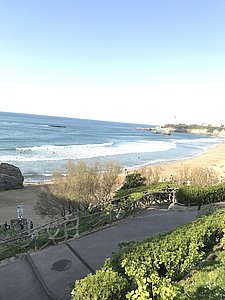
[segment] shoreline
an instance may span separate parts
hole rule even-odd
[[[0,224],[3,224],[5,220],[9,221],[11,219],[17,218],[16,206],[20,204],[24,204],[24,217],[34,222],[34,226],[39,226],[44,224],[49,221],[40,217],[34,212],[34,207],[38,199],[38,195],[42,188],[51,183],[51,180],[46,182],[24,183],[24,189],[11,190],[7,191],[0,191]],[[199,167],[209,168],[212,169],[218,173],[220,182],[225,182],[225,140],[223,143],[219,144],[214,147],[208,149],[202,153],[196,156],[163,163],[160,163],[156,165],[150,165],[143,167],[139,167],[131,170],[142,171],[140,170],[145,168],[150,169],[157,167],[159,170],[161,178],[170,178],[180,171],[184,170],[185,167],[190,170]],[[125,177],[125,173],[123,169],[123,173],[121,173],[121,180]],[[129,169],[126,170],[129,172]]]
[[[171,178],[171,174],[173,176],[186,167],[190,170],[197,168],[208,168],[214,170],[218,175],[219,179],[221,182],[225,181],[225,142],[218,144],[213,147],[209,148],[203,152],[197,155],[173,161],[169,161],[162,163],[151,165],[145,165],[147,166],[137,168],[136,170],[149,169],[157,167],[161,169],[160,173],[162,177],[167,178]]]
[[[192,156],[170,160],[161,161],[152,163],[150,162],[142,165],[130,167],[122,167],[123,170],[126,170],[126,172],[140,171],[144,169],[152,169],[156,167],[162,169],[160,173],[168,173],[170,168],[170,173],[178,172],[183,166],[189,167],[189,169],[193,169],[197,167],[203,167],[213,169],[221,178],[221,180],[225,179],[225,138],[224,141],[218,144],[213,145],[213,146],[208,148],[200,153]],[[43,186],[48,185],[52,183],[52,179],[40,180],[42,179],[37,179],[33,181],[30,180],[26,181],[26,177],[24,181],[24,186]],[[122,177],[125,175],[123,171],[120,175]],[[218,157],[218,155],[223,156],[224,152],[224,158]],[[219,162],[222,158],[222,163]],[[218,167],[218,163],[220,166]],[[169,179],[168,175],[167,176]]]

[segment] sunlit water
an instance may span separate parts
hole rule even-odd
[[[209,137],[185,133],[173,133],[169,136],[165,135],[155,134],[153,132],[137,130],[137,127],[152,127],[153,125],[130,124],[67,118],[7,113],[0,113],[0,162],[4,162],[16,165],[21,169],[26,181],[30,182],[50,179],[53,172],[59,169],[65,171],[66,162],[70,159],[77,161],[82,158],[88,162],[97,157],[103,163],[108,160],[119,161],[124,168],[128,168],[151,164],[156,164],[167,161],[171,161],[185,158],[197,155],[221,142],[221,138]]]

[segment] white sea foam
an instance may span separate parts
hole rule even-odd
[[[205,144],[210,145],[208,144],[215,145],[213,144],[217,145],[219,143],[224,142],[224,139],[223,138],[207,137],[201,137],[203,138],[195,139],[181,139],[173,140],[171,141],[176,141],[176,143],[185,144],[197,144],[195,145],[200,144]]]
[[[83,159],[118,155],[138,153],[147,153],[163,151],[167,151],[176,147],[176,143],[168,142],[143,140],[138,142],[112,143],[94,144],[76,145],[62,146],[50,145],[46,145],[30,147],[26,147],[16,148],[16,154],[14,155],[0,156],[0,160],[8,162],[13,161],[29,162],[42,161],[53,161],[73,159]]]
[[[5,125],[10,126],[19,125],[22,123],[16,122],[10,122],[2,121],[4,122],[0,122],[1,125]]]
[[[189,156],[197,155],[223,141],[222,138],[215,138],[183,133],[175,133],[170,136],[158,135],[154,135],[146,131],[135,131],[136,124],[129,124],[93,121],[42,116],[31,116],[2,113],[0,113],[0,129],[1,133],[0,150],[0,162],[8,162],[17,165],[23,173],[25,178],[34,180],[38,179],[44,180],[49,179],[52,173],[56,170],[60,168],[65,172],[65,162],[69,159],[87,159],[96,157],[100,157],[102,164],[108,159],[116,160],[120,162],[122,166],[130,167],[148,164],[157,164],[162,162],[185,158]],[[49,124],[59,124],[66,127],[63,130],[49,126]],[[37,145],[32,147],[28,144]],[[63,142],[66,146],[61,146]]]

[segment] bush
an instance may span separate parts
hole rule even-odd
[[[127,281],[111,268],[109,260],[107,260],[104,266],[101,270],[96,271],[96,275],[90,274],[83,279],[76,281],[75,287],[72,291],[72,300],[113,300],[117,299],[118,300],[123,299],[125,292],[127,289]]]
[[[153,236],[141,242],[131,242],[121,244],[121,249],[114,255],[111,265],[110,262],[94,275],[89,275],[85,278],[77,282],[73,291],[73,300],[79,300],[83,299],[88,300],[110,300],[115,299],[120,300],[125,299],[134,300],[138,299],[142,300],[153,299],[174,299],[182,293],[182,289],[177,282],[185,276],[190,270],[201,262],[221,239],[223,236],[225,225],[225,210],[218,210],[215,214],[205,217],[200,218],[189,224],[183,225],[168,233]]]
[[[126,175],[125,180],[122,187],[121,186],[122,191],[124,189],[129,189],[137,187],[144,186],[146,185],[146,178],[141,174],[137,172],[134,172],[134,173]]]
[[[208,216],[216,212],[217,210],[218,209],[214,206],[206,206],[208,207],[203,207],[199,210],[197,214],[197,218],[203,217],[204,216]]]
[[[176,194],[176,198],[178,202],[188,205],[201,205],[214,203],[224,201],[225,199],[225,184],[221,182],[221,184],[206,186],[208,187],[192,186],[187,186],[179,188],[179,189]]]

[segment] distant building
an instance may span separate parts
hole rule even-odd
[[[206,123],[202,123],[201,125],[205,127],[212,127],[212,124]]]

